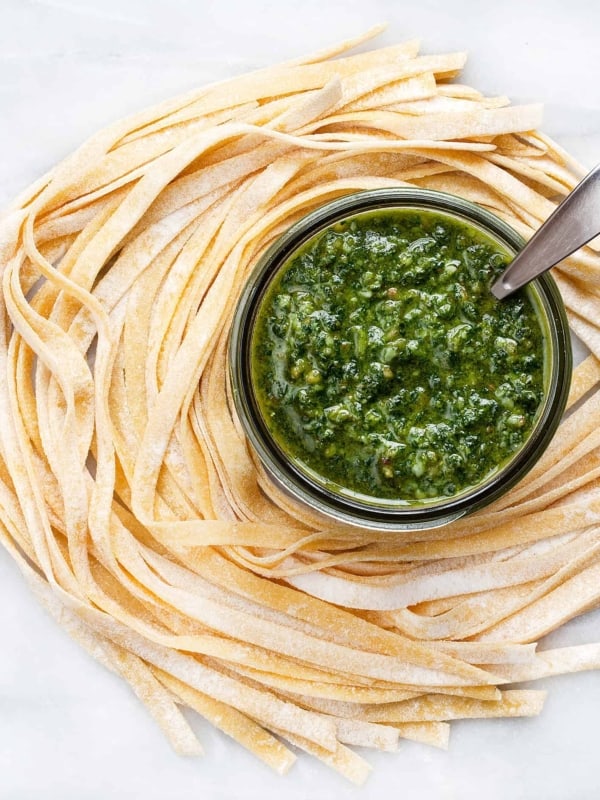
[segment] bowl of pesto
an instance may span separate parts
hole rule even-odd
[[[259,260],[239,299],[231,329],[229,359],[234,404],[246,435],[270,478],[296,499],[341,522],[376,529],[399,530],[442,525],[488,504],[517,483],[543,454],[564,412],[573,363],[565,309],[553,279],[547,273],[502,302],[491,295],[490,286],[524,244],[522,238],[498,217],[467,201],[441,192],[401,187],[352,194],[328,203],[296,222]]]

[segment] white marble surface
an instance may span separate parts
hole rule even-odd
[[[382,43],[420,35],[425,51],[467,49],[471,55],[465,78],[487,93],[506,93],[516,101],[543,101],[546,105],[546,128],[588,165],[600,159],[599,4],[593,0],[545,1],[415,0],[414,4],[397,0],[306,0],[302,3],[230,0],[0,0],[0,206],[101,125],[177,91],[309,51],[386,20],[391,24]],[[550,693],[542,716],[532,720],[455,723],[448,754],[406,742],[397,754],[366,754],[376,770],[365,787],[358,791],[307,757],[301,757],[287,780],[276,777],[236,745],[195,718],[207,755],[202,761],[183,760],[172,754],[149,716],[124,684],[97,665],[58,629],[28,594],[12,561],[0,551],[0,800],[164,800],[277,797],[283,792],[289,800],[337,798],[380,798],[393,792],[409,800],[470,800],[475,798],[525,800],[592,800],[600,795],[597,742],[600,674],[569,676],[544,682]],[[573,622],[551,640],[553,644],[600,640],[599,612]]]

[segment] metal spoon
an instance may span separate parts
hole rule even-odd
[[[499,299],[503,299],[565,258],[584,245],[600,233],[600,163],[590,172],[558,206],[492,286],[491,291]]]

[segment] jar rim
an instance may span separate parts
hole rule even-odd
[[[292,225],[262,254],[247,281],[235,309],[229,340],[229,367],[234,405],[244,431],[270,478],[289,494],[330,518],[357,527],[398,531],[440,526],[487,505],[514,486],[538,461],[556,431],[566,405],[572,368],[571,342],[566,314],[560,293],[552,277],[547,273],[531,282],[530,289],[547,328],[548,342],[549,375],[545,388],[545,397],[533,428],[524,444],[499,470],[481,482],[456,495],[427,503],[402,505],[383,501],[361,502],[352,497],[328,490],[324,484],[312,480],[278,447],[263,421],[254,395],[250,373],[250,344],[257,309],[266,289],[280,269],[305,242],[333,223],[364,212],[400,208],[441,212],[475,226],[516,254],[526,242],[513,228],[491,212],[463,198],[440,191],[413,187],[393,187],[352,193],[330,201],[310,212]]]

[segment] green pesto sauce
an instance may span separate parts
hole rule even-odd
[[[530,433],[544,395],[544,339],[542,325],[528,292],[498,302],[488,287],[510,260],[509,254],[491,238],[470,225],[440,213],[408,209],[395,209],[357,214],[320,231],[291,256],[271,282],[258,308],[252,342],[252,382],[262,417],[278,447],[302,469],[336,490],[414,504],[452,496],[482,482],[521,448]]]

